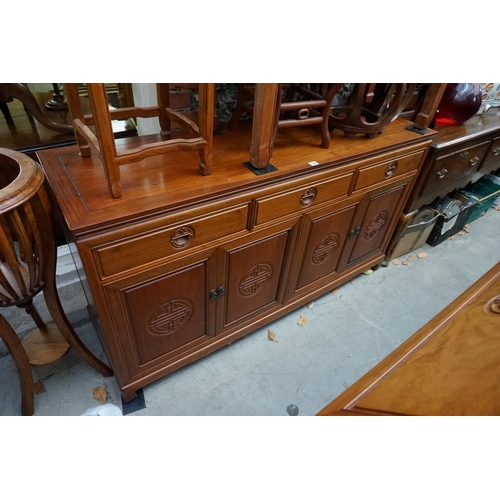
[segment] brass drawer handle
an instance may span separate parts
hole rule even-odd
[[[469,155],[469,151],[465,151],[463,152],[458,156],[459,162],[461,162]]]
[[[500,152],[500,146],[497,147],[492,150],[493,156],[497,156]]]
[[[442,168],[441,170],[437,172],[436,176],[440,179],[444,178],[448,172],[449,171],[445,168]]]
[[[479,162],[480,158],[481,157],[475,156],[469,161],[469,165],[472,166],[474,166]]]
[[[187,226],[183,226],[178,228],[171,237],[171,245],[175,248],[184,248],[189,245],[194,236],[194,231],[191,227]]]
[[[317,190],[314,188],[310,188],[305,191],[305,193],[301,196],[300,200],[300,204],[305,207],[311,204],[312,201],[316,198],[317,194]]]
[[[388,178],[392,177],[398,166],[398,162],[397,161],[393,161],[386,169],[385,173],[385,177]]]

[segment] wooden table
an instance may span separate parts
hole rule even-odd
[[[351,387],[323,409],[318,415],[322,416],[335,415],[448,415],[500,415],[500,262],[440,313]]]

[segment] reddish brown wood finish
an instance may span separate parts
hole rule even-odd
[[[324,416],[333,415],[444,415],[448,416],[467,415],[500,415],[500,391],[498,383],[500,376],[500,342],[498,333],[500,324],[500,262],[440,313],[362,378],[323,409],[318,415]]]
[[[199,150],[200,159],[199,166],[201,175],[207,175],[211,172],[213,124],[215,96],[215,84],[199,84],[199,126],[182,114],[172,110],[169,106],[169,95],[168,84],[157,84],[158,98],[158,106],[146,108],[126,108],[110,111],[107,98],[105,83],[88,83],[87,87],[92,111],[91,117],[82,115],[76,84],[66,83],[65,90],[78,144],[82,147],[81,152],[82,156],[89,156],[88,144],[101,160],[110,194],[114,198],[119,198],[122,193],[120,165],[136,162],[149,157],[175,151]],[[159,117],[162,140],[143,144],[139,147],[122,152],[117,150],[111,124],[112,119],[126,119],[134,117]],[[170,121],[176,121],[193,134],[194,138],[170,139]],[[91,131],[90,124],[95,126],[96,134]]]
[[[425,97],[415,119],[414,127],[420,130],[427,130],[433,120],[438,107],[447,85],[446,83],[430,83],[427,89]]]
[[[191,169],[179,168],[194,157],[197,152],[170,153],[166,162],[159,155],[121,168],[123,197],[113,200],[109,198],[104,174],[96,157],[81,158],[76,147],[40,153],[40,157],[67,225],[69,237],[74,240],[92,309],[97,313],[98,327],[124,398],[130,400],[138,388],[237,339],[300,306],[357,274],[381,263],[385,255],[385,250],[408,192],[420,167],[433,135],[422,136],[406,130],[407,120],[397,120],[380,136],[370,141],[363,138],[351,140],[334,131],[330,150],[318,148],[310,140],[315,131],[308,127],[291,128],[277,134],[273,159],[278,171],[256,176],[242,165],[248,158],[248,147],[252,139],[249,127],[242,123],[238,131],[214,136],[213,153],[214,170],[210,176],[202,177]],[[389,218],[372,245],[361,249],[355,262],[349,257],[358,247],[347,235],[358,225],[368,225],[366,211],[375,211],[387,210]],[[339,231],[340,238],[334,259],[336,269],[326,266],[320,271],[303,263],[331,231]],[[389,177],[374,176],[371,184],[362,184],[353,192],[362,170],[394,161],[412,163]],[[169,323],[179,320],[180,326],[171,336],[153,335],[149,328],[162,314],[163,307]],[[137,147],[142,138],[117,141],[118,148]],[[308,165],[313,160],[319,164],[315,167]]]
[[[44,175],[39,165],[23,154],[0,148],[1,183],[0,188],[0,307],[18,306],[27,309],[43,333],[45,326],[32,304],[33,297],[43,290],[45,300],[51,316],[60,332],[68,344],[73,347],[83,360],[102,374],[108,376],[112,374],[109,367],[92,354],[82,342],[74,331],[63,310],[57,293],[55,280],[56,264],[56,254],[51,207],[44,185]],[[32,410],[32,387],[25,369],[26,365],[24,355],[20,355],[17,343],[12,340],[12,332],[3,322],[2,333],[13,355],[22,356],[16,362],[22,379],[23,401],[23,412]]]

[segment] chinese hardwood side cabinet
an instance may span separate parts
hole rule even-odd
[[[242,166],[247,160],[252,131],[242,123],[237,132],[214,136],[212,175],[204,177],[186,166],[196,159],[196,152],[169,153],[168,161],[157,155],[121,168],[122,198],[111,199],[98,157],[81,158],[75,146],[39,152],[39,157],[66,224],[72,248],[98,329],[125,400],[131,400],[139,388],[255,330],[345,282],[356,275],[382,263],[389,241],[432,140],[433,130],[421,135],[405,129],[411,122],[398,118],[379,136],[370,140],[361,137],[350,139],[334,131],[329,149],[318,148],[309,137],[311,126],[277,131],[272,161],[277,170],[259,176]],[[142,138],[121,139],[121,148],[139,148]]]

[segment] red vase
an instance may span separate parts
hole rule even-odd
[[[477,113],[482,103],[482,91],[479,83],[448,83],[435,116],[437,123],[451,125],[461,125]]]

